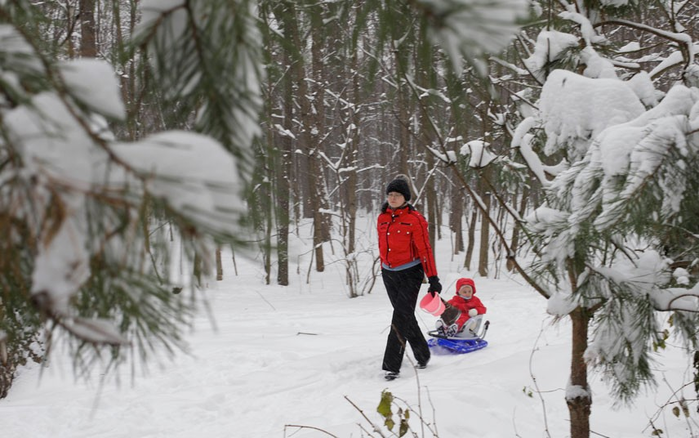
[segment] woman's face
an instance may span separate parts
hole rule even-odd
[[[405,203],[405,199],[403,195],[401,193],[395,192],[389,192],[387,196],[387,201],[389,205],[392,209],[395,209],[401,206]]]

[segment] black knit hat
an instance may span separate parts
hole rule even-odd
[[[387,185],[386,190],[386,194],[393,192],[401,193],[404,197],[406,202],[410,201],[411,195],[407,177],[403,174],[396,176],[396,178]]]

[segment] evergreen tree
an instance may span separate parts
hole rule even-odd
[[[528,272],[547,298],[549,313],[572,320],[572,345],[571,376],[566,396],[570,412],[572,437],[588,437],[592,398],[587,379],[588,365],[600,370],[620,402],[629,402],[643,388],[654,385],[653,352],[664,345],[667,335],[664,324],[668,324],[691,351],[697,350],[697,303],[696,276],[689,274],[699,259],[696,231],[697,160],[699,156],[699,114],[696,110],[699,94],[693,79],[698,68],[690,51],[681,46],[690,40],[679,24],[695,16],[686,6],[675,10],[661,1],[647,6],[656,12],[655,27],[627,19],[644,11],[601,2],[586,2],[560,11],[537,36],[531,55],[522,61],[528,73],[543,85],[534,115],[524,118],[514,134],[513,146],[517,147],[544,188],[544,201],[527,219],[525,227],[532,239],[537,259]],[[635,47],[636,57],[653,48],[664,61],[646,69],[629,57],[629,40],[606,36],[604,29],[630,28],[633,41],[642,41],[645,47]],[[641,38],[632,32],[648,33],[650,37]]]
[[[95,59],[64,60],[46,41],[44,10],[25,1],[8,1],[0,5],[0,206],[0,229],[4,237],[0,245],[0,338],[2,350],[0,397],[7,393],[16,366],[31,356],[40,359],[45,353],[33,351],[37,344],[49,349],[54,338],[66,335],[75,354],[79,373],[87,373],[97,358],[115,365],[129,358],[125,353],[133,351],[144,360],[153,349],[163,344],[168,352],[182,346],[181,335],[196,305],[193,283],[197,273],[176,271],[181,254],[183,265],[202,266],[204,274],[212,271],[216,241],[238,242],[246,207],[242,202],[252,139],[258,133],[257,118],[260,107],[260,41],[253,1],[214,1],[200,2],[141,2],[142,21],[135,40],[144,50],[130,52],[152,62],[142,86],[156,92],[173,108],[171,126],[192,125],[192,131],[164,131],[127,144],[116,139],[108,126],[127,122],[116,75],[108,63]]]

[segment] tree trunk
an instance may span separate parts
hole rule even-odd
[[[197,253],[195,253],[193,263],[193,275],[195,282],[195,286],[202,288],[202,260],[201,256]]]
[[[219,245],[216,250],[216,257],[217,277],[217,281],[222,281],[223,279],[223,271],[221,253],[221,249]]]
[[[323,144],[321,140],[325,130],[324,123],[324,86],[325,82],[324,75],[322,45],[323,47],[322,27],[322,7],[314,7],[311,11],[311,22],[312,36],[311,57],[312,87],[308,88],[304,86],[307,82],[305,77],[299,79],[300,98],[302,102],[301,107],[308,113],[302,114],[304,127],[308,131],[306,136],[309,148],[309,165],[310,197],[313,221],[313,237],[316,267],[316,272],[323,272],[325,267],[324,260],[323,242],[329,241],[329,231],[323,210],[327,207],[321,158]],[[311,90],[313,95],[313,101],[309,101]],[[301,94],[302,89],[307,91]],[[301,67],[300,72],[305,71]]]
[[[451,204],[451,208],[449,218],[449,225],[450,229],[454,235],[454,244],[453,253],[458,254],[463,251],[464,251],[465,247],[463,236],[463,226],[464,202],[459,191],[455,189],[452,189]]]
[[[14,373],[16,366],[15,362],[8,360],[4,366],[1,362],[0,364],[0,399],[5,398],[8,394],[13,382]]]
[[[396,75],[398,87],[395,91],[396,95],[396,112],[398,116],[396,128],[398,140],[397,151],[398,157],[398,173],[408,175],[410,168],[408,164],[408,159],[410,155],[410,132],[409,127],[411,114],[409,107],[410,97],[403,82],[404,69],[403,65],[405,61],[401,58],[402,52],[397,49],[393,51]],[[397,175],[388,175],[388,182]]]
[[[530,192],[529,188],[525,185],[522,190],[518,212],[520,218],[524,217],[528,203],[529,194]],[[513,254],[515,254],[519,248],[520,230],[520,226],[516,223],[513,228],[511,243],[510,247]],[[514,271],[514,265],[512,264],[512,260],[508,258],[507,265],[507,269],[510,271]]]
[[[435,240],[442,240],[442,232],[444,204],[444,199],[440,195],[444,191],[439,188],[439,175],[434,174],[429,184],[432,195],[431,207],[434,212],[435,234]],[[433,247],[434,249],[434,242]]]
[[[79,5],[80,32],[81,36],[80,49],[80,56],[86,58],[95,58],[97,55],[97,45],[95,19],[95,0],[80,0]]]
[[[428,230],[430,244],[434,252],[435,245],[438,235],[438,231],[439,216],[442,210],[438,207],[437,196],[434,186],[434,177],[425,183],[425,193],[423,205],[427,206]],[[430,146],[432,145],[432,137],[428,122],[423,114],[421,125],[421,141]],[[431,170],[435,165],[435,159],[432,153],[428,152],[425,155],[425,160],[427,164],[427,168]]]
[[[272,255],[273,251],[272,238],[274,227],[274,196],[272,183],[275,179],[274,168],[275,170],[274,158],[276,154],[275,140],[278,136],[271,127],[267,130],[264,145],[265,149],[264,157],[259,157],[263,162],[263,166],[260,170],[264,176],[260,178],[259,191],[257,198],[259,203],[261,219],[259,226],[262,230],[263,240],[261,244],[263,255],[263,265],[265,273],[265,284],[271,284],[272,266]],[[271,104],[267,104],[267,120],[272,121],[272,117]],[[272,83],[268,83],[268,96],[271,96]],[[279,162],[277,166],[282,165]]]
[[[486,190],[482,190],[479,191],[484,203],[486,211],[485,213],[481,214],[481,223],[479,249],[479,262],[478,271],[480,276],[487,277],[488,275],[489,251],[490,247],[489,243],[490,225],[487,215],[490,215],[491,205],[491,194]],[[483,170],[485,178],[489,172],[488,172],[487,168]],[[479,181],[479,187],[483,188],[486,185]]]
[[[583,357],[588,345],[587,341],[589,318],[584,309],[578,308],[570,314],[572,322],[572,349],[571,366],[570,387],[576,389],[565,396],[568,407],[570,416],[570,434],[571,438],[589,438],[590,434],[590,419],[592,400],[587,378],[587,366]]]
[[[276,196],[277,200],[277,263],[278,267],[277,278],[277,284],[285,286],[289,284],[289,257],[288,253],[289,237],[290,215],[290,192],[289,181],[291,169],[292,139],[285,135],[280,140],[280,154],[277,166]],[[293,91],[291,88],[291,80],[287,77],[284,82],[286,86],[284,104],[284,130],[292,129],[293,105]],[[288,57],[285,57],[288,62]]]
[[[434,249],[436,246],[436,242],[439,233],[438,231],[439,217],[441,213],[441,210],[437,201],[437,195],[434,186],[434,179],[426,182],[425,193],[426,202],[425,203],[428,207],[428,230],[430,242],[434,254]],[[427,160],[430,167],[434,165],[434,158],[431,153],[426,154],[428,158]]]
[[[280,154],[277,166],[277,261],[278,265],[277,284],[285,286],[289,284],[289,256],[288,252],[289,240],[290,212],[290,182],[292,175],[292,161],[293,147],[292,138],[288,135],[283,135],[280,140]],[[294,79],[298,76],[292,71],[297,67],[295,58],[290,51],[297,45],[284,50],[283,60],[284,65],[289,67],[289,71],[285,72],[282,83],[283,91],[283,127],[285,132],[294,132]],[[294,36],[298,34],[296,26],[296,13],[292,2],[281,2],[276,5],[274,12],[281,24],[283,33],[288,40],[294,41]]]
[[[470,222],[468,228],[468,245],[466,251],[464,266],[467,270],[471,269],[473,254],[475,247],[475,230],[479,214],[477,209],[475,207],[472,212]]]
[[[129,75],[128,82],[128,92],[130,99],[125,101],[125,104],[128,104],[131,110],[132,117],[129,117],[129,131],[132,139],[140,138],[144,132],[136,126],[135,115],[141,113],[140,100],[136,98],[137,92],[137,83],[136,78],[137,66],[137,62],[130,62],[128,66]],[[138,12],[138,1],[133,1],[131,5],[129,13],[129,36],[134,34],[139,15]],[[131,47],[129,50],[133,50]]]
[[[8,394],[13,382],[15,369],[16,369],[17,363],[13,355],[9,355],[8,350],[12,347],[8,347],[7,336],[0,338],[0,399],[5,398]],[[0,300],[0,321],[4,321],[6,317],[5,310],[2,300]],[[0,263],[4,269],[4,265]]]
[[[259,218],[257,222],[258,231],[262,237],[260,248],[262,252],[262,261],[265,274],[265,284],[271,284],[273,247],[272,242],[272,234],[275,233],[274,226],[274,193],[273,184],[279,171],[275,166],[275,157],[279,156],[275,142],[280,136],[274,126],[274,114],[273,109],[276,102],[274,94],[275,85],[277,78],[268,75],[266,80],[265,97],[265,108],[266,128],[264,132],[264,139],[260,139],[260,149],[256,157],[256,170],[252,176],[253,197],[254,203],[251,208],[254,215]],[[269,50],[265,60],[268,65],[283,60]],[[266,46],[270,46],[272,38],[267,26],[260,26],[264,31],[263,36]],[[237,276],[237,268],[235,262],[235,255],[233,251],[233,261]],[[265,13],[264,19],[268,18]],[[282,163],[277,163],[277,167]]]
[[[355,252],[357,203],[358,178],[356,169],[359,168],[359,164],[358,146],[360,139],[360,135],[361,117],[359,111],[361,100],[361,88],[358,71],[358,56],[357,51],[354,51],[351,59],[353,87],[352,96],[354,104],[351,110],[351,118],[353,127],[349,139],[348,150],[349,169],[346,184],[348,219],[348,250],[351,254]]]

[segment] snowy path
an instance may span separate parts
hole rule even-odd
[[[288,424],[312,426],[340,437],[362,437],[358,423],[370,427],[344,397],[348,398],[379,424],[375,410],[384,387],[417,408],[417,381],[408,361],[404,362],[401,378],[391,383],[383,381],[380,363],[390,318],[390,305],[380,283],[370,295],[349,300],[342,290],[342,277],[329,271],[309,287],[263,287],[253,267],[243,267],[249,276],[227,278],[209,293],[217,331],[204,314],[197,319],[195,331],[190,335],[191,355],[178,355],[175,361],[152,366],[147,376],[138,374],[133,385],[125,369],[119,387],[111,381],[100,387],[97,376],[90,382],[74,383],[69,360],[57,355],[40,380],[38,367],[23,371],[8,399],[0,401],[1,438],[66,438],[328,437],[318,430],[283,428]],[[554,438],[568,436],[567,410],[563,398],[569,365],[568,323],[551,326],[543,298],[515,281],[476,279],[479,295],[488,309],[490,347],[463,356],[434,356],[427,369],[419,371],[423,416],[436,424],[442,438],[475,436],[489,438],[546,436],[542,403],[538,395],[527,396],[533,388],[532,373],[544,395],[548,428]],[[593,430],[605,436],[617,438],[651,437],[647,420],[668,397],[669,389],[661,385],[661,395],[644,397],[635,408],[613,411],[605,386],[594,378]],[[656,424],[666,430],[666,437],[686,438],[686,423],[668,414]],[[677,374],[687,367],[677,354],[669,353],[663,365]],[[434,325],[434,317],[418,311],[418,317],[426,332]],[[444,275],[445,298],[454,294],[450,286],[460,274]],[[459,268],[449,265],[443,272],[457,272]],[[410,424],[421,432],[416,418]]]

